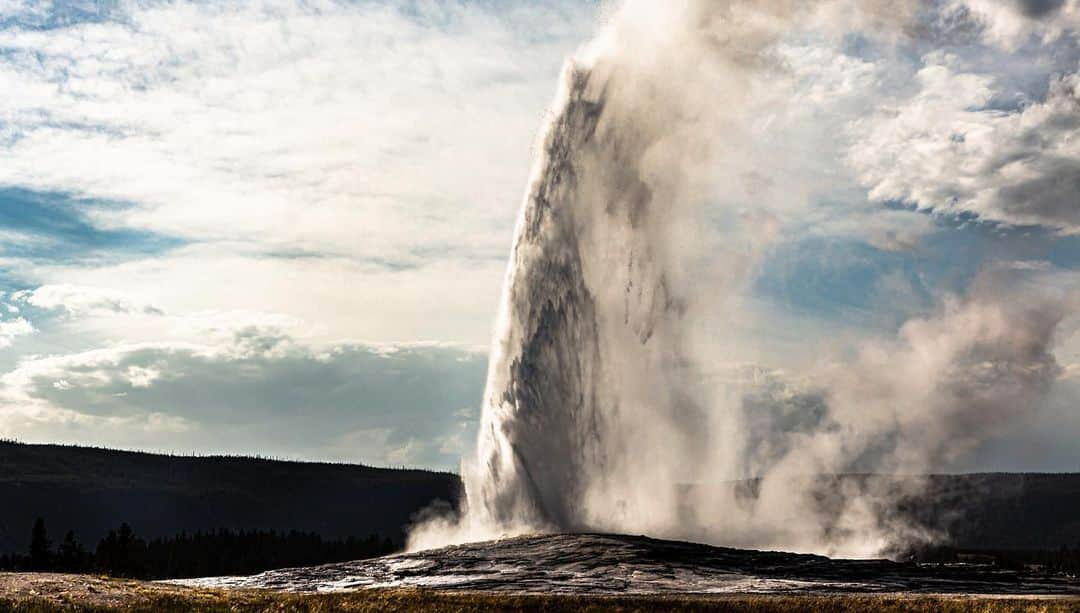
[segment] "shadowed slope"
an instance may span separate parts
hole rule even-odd
[[[54,539],[73,529],[79,540],[92,548],[107,531],[126,521],[144,538],[167,537],[180,533],[214,529],[300,531],[315,532],[326,538],[363,537],[373,533],[401,542],[413,515],[436,500],[455,501],[461,484],[456,475],[418,470],[398,470],[355,465],[277,461],[243,457],[182,457],[91,448],[1,442],[0,451],[0,553],[24,552],[29,543],[30,529],[36,517],[44,518]]]

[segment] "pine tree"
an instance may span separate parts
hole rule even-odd
[[[69,530],[66,534],[58,549],[58,564],[61,570],[72,572],[83,570],[86,553],[76,539],[73,531]]]
[[[46,529],[44,519],[39,517],[35,521],[32,530],[31,540],[29,553],[31,570],[35,570],[42,571],[51,569],[51,542],[48,538]]]

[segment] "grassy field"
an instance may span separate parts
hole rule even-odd
[[[402,590],[374,590],[347,594],[302,595],[273,593],[201,593],[186,595],[154,595],[118,604],[59,603],[42,599],[0,600],[0,611],[23,613],[50,613],[64,611],[106,612],[111,611],[158,613],[201,611],[228,613],[247,612],[389,612],[420,611],[436,613],[456,613],[498,611],[525,612],[558,611],[582,612],[603,611],[633,612],[666,611],[744,611],[764,613],[819,613],[852,611],[989,613],[1022,612],[1066,613],[1080,611],[1080,600],[954,597],[838,595],[792,596],[652,597],[648,596],[618,597],[503,595]]]
[[[330,594],[294,594],[264,591],[194,589],[164,584],[76,575],[0,573],[0,612],[49,613],[62,611],[166,613],[196,611],[231,613],[258,612],[380,612],[421,611],[439,613],[460,613],[490,611],[534,612],[547,611],[589,612],[596,611],[644,612],[649,611],[731,611],[812,613],[855,611],[988,613],[1029,611],[1051,613],[1080,612],[1080,598],[992,598],[959,596],[859,595],[765,596],[761,595],[592,597],[539,595],[502,595],[487,593],[457,593],[407,589],[389,589]]]

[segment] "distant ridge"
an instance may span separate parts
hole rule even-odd
[[[74,530],[78,539],[89,547],[122,522],[128,522],[142,538],[166,537],[179,533],[213,529],[301,531],[317,533],[329,539],[376,534],[400,542],[413,515],[435,501],[456,502],[461,482],[455,474],[412,469],[375,468],[369,466],[231,456],[181,456],[98,448],[0,441],[0,553],[25,552],[34,518],[43,516],[54,540],[59,540],[67,530]]]
[[[326,538],[365,537],[374,533],[400,543],[414,514],[437,501],[454,504],[462,487],[457,474],[431,471],[234,456],[181,456],[100,448],[0,441],[0,553],[25,553],[35,517],[45,518],[52,540],[59,541],[67,530],[74,530],[79,541],[91,548],[110,530],[127,521],[142,538],[169,537],[181,533],[221,529],[314,532]],[[980,473],[927,476],[927,491],[917,498],[906,499],[900,512],[951,537],[945,544],[964,549],[1045,550],[1080,547],[1080,473]],[[823,483],[890,478],[885,475],[819,476]],[[735,483],[753,496],[754,480]]]
[[[178,453],[152,449],[136,449],[105,447],[94,445],[55,443],[30,443],[17,439],[0,437],[0,447],[7,445],[27,447],[96,451],[102,451],[114,454],[129,454],[143,456],[154,456],[170,458],[203,459],[236,459],[291,464],[338,466],[348,466],[380,470],[411,471],[440,474],[457,474],[451,472],[401,466],[381,466],[356,462],[316,460],[269,455],[238,453]]]

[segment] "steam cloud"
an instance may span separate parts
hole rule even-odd
[[[752,126],[787,104],[787,69],[777,47],[797,25],[834,37],[865,28],[893,37],[938,36],[945,14],[968,20],[989,39],[999,37],[1005,19],[1026,20],[1024,28],[1038,28],[1054,12],[1071,15],[1072,2],[1021,2],[990,15],[980,3],[733,1],[626,2],[567,66],[542,140],[516,233],[493,345],[476,458],[463,466],[467,500],[461,517],[428,520],[412,530],[411,549],[534,531],[602,530],[694,539],[713,543],[868,556],[932,537],[889,513],[889,500],[920,488],[919,479],[845,481],[834,498],[823,501],[820,476],[861,471],[914,475],[961,456],[994,432],[1037,408],[1061,370],[1052,353],[1062,323],[1075,309],[1071,278],[1036,262],[989,263],[965,294],[943,297],[935,314],[907,321],[893,338],[867,342],[853,358],[824,358],[800,379],[756,366],[721,377],[708,377],[710,355],[693,336],[700,321],[737,318],[754,264],[769,245],[784,212],[804,206],[814,195],[784,183],[785,160],[761,158],[780,150],[763,148]],[[1015,177],[995,175],[985,189],[975,184],[982,169],[954,175],[961,187],[918,169],[925,159],[889,160],[886,147],[853,163],[869,192],[928,193],[929,209],[939,194],[972,194],[970,210],[1003,222],[1007,215],[1071,225],[1077,203],[1048,202],[1069,190],[1023,196],[1042,167],[1052,176],[1076,174],[1075,141],[1054,135]],[[1061,79],[1046,105],[1024,114],[1060,126],[1073,90]],[[718,246],[710,245],[701,212],[708,206],[728,224]],[[962,156],[999,158],[1004,152],[957,148],[945,156],[952,167],[970,170]],[[865,128],[855,147],[897,135],[886,122]],[[991,128],[998,133],[1031,134],[1023,116]],[[755,477],[750,494],[732,480]],[[963,208],[965,201],[953,196],[948,205]],[[903,110],[891,118],[906,126]]]

